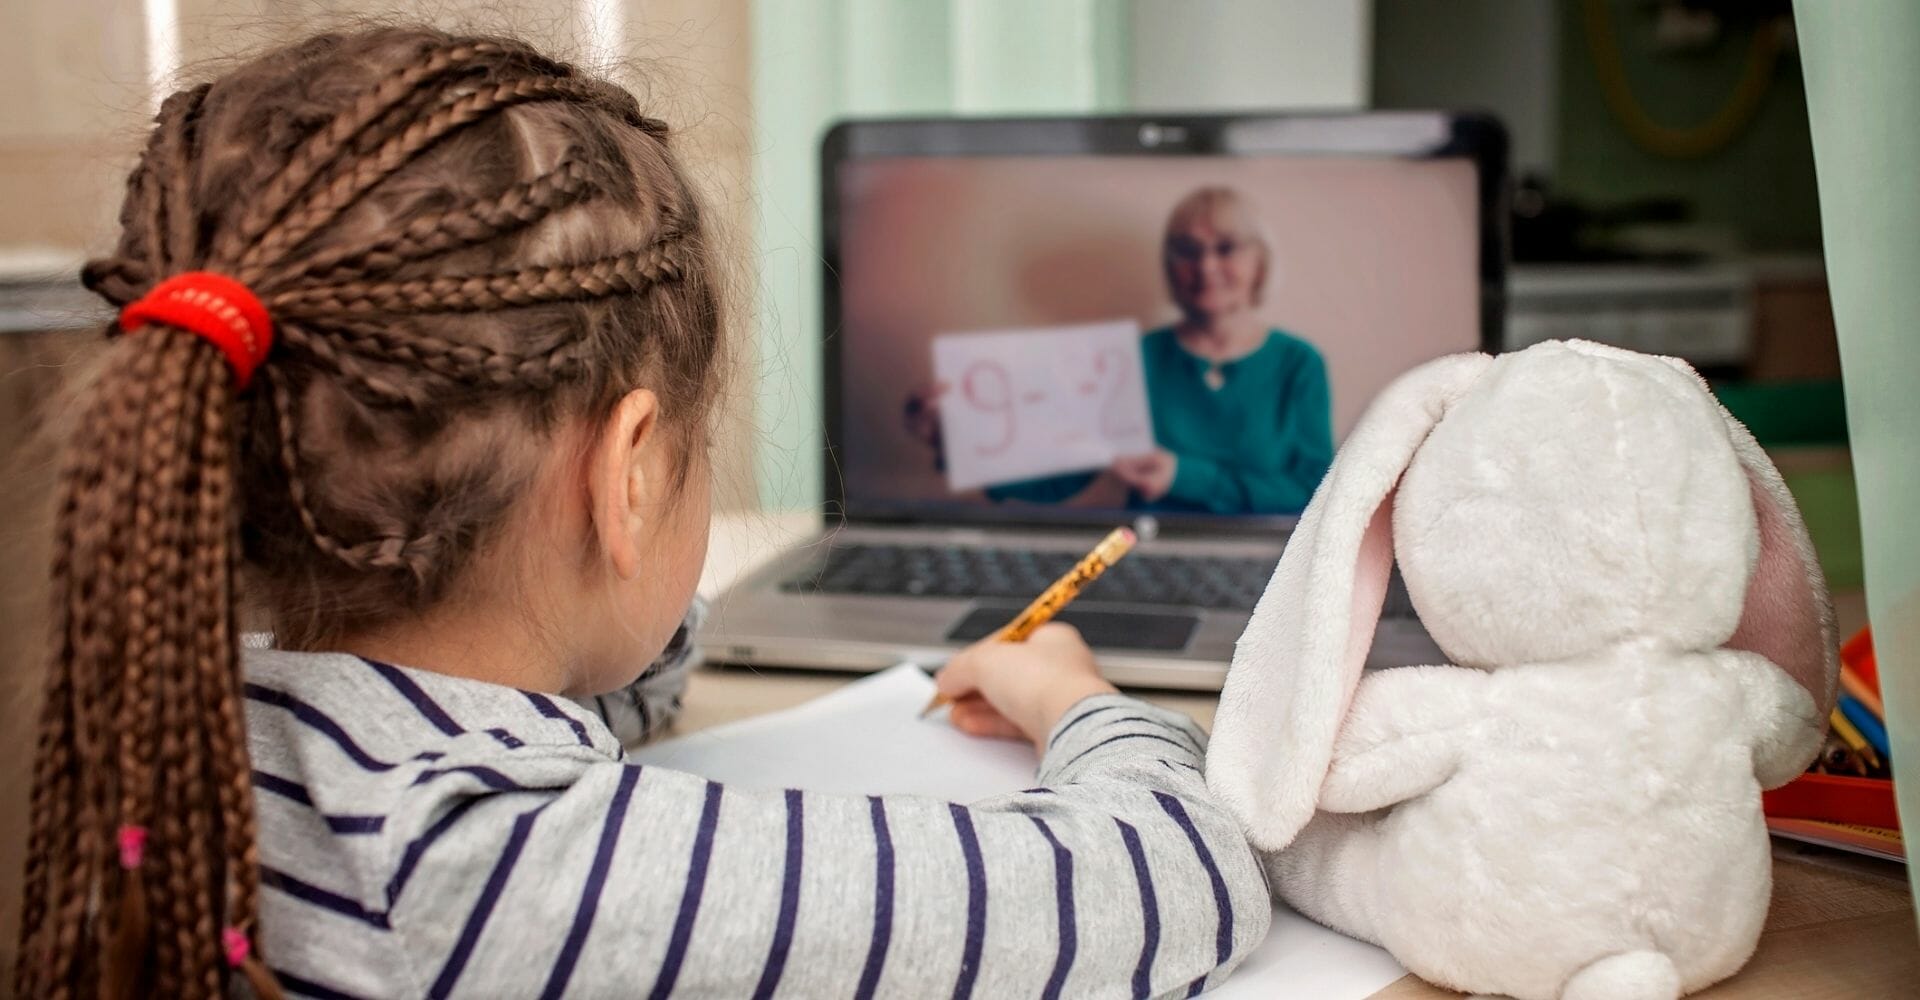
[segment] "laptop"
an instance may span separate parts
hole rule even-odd
[[[931,665],[999,627],[1115,526],[1133,524],[1146,539],[1059,616],[1079,628],[1116,684],[1217,690],[1246,621],[1332,453],[1375,394],[1404,371],[1442,355],[1498,347],[1507,249],[1503,223],[1506,137],[1495,120],[1446,112],[1001,119],[842,122],[822,140],[822,205],[827,526],[822,537],[770,561],[717,599],[702,641],[715,660],[759,666],[871,671],[910,661]],[[1368,663],[1377,667],[1436,661],[1439,656],[1396,581]]]

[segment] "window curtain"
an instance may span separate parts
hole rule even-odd
[[[754,106],[754,182],[757,200],[756,353],[758,361],[756,478],[762,506],[771,510],[816,508],[824,495],[820,354],[818,143],[827,126],[841,118],[949,114],[1083,113],[1120,110],[1127,104],[1128,4],[1094,0],[757,0],[752,13],[752,95]]]
[[[1842,365],[1849,432],[1858,487],[1868,608],[1892,744],[1901,818],[1907,834],[1908,876],[1916,879],[1916,831],[1920,829],[1920,521],[1920,394],[1920,336],[1914,325],[1920,302],[1920,192],[1911,181],[1920,153],[1920,5],[1907,0],[1867,0],[1846,4],[1795,0],[1795,14],[1808,102],[1827,266]]]

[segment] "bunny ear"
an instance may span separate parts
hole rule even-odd
[[[1312,816],[1336,736],[1373,639],[1392,565],[1391,494],[1415,453],[1448,408],[1468,390],[1493,359],[1473,353],[1444,358],[1415,369],[1386,388],[1351,432],[1302,516],[1238,646],[1224,686],[1208,754],[1207,783],[1237,817],[1256,847],[1273,851],[1284,847]]]
[[[1745,597],[1741,619],[1726,647],[1756,653],[1776,664],[1810,694],[1823,721],[1835,703],[1839,671],[1835,623],[1827,588],[1809,533],[1782,476],[1748,429],[1716,401],[1735,453],[1746,474],[1751,491],[1759,538],[1758,555]],[[1665,356],[1658,358],[1684,374],[1704,392],[1712,393],[1706,383],[1685,361]]]
[[[1752,493],[1759,536],[1759,552],[1748,587],[1741,619],[1726,648],[1755,652],[1773,662],[1809,692],[1823,721],[1835,703],[1839,669],[1834,619],[1828,592],[1808,531],[1782,476],[1749,431],[1722,407],[1734,450],[1745,470]]]
[[[1798,738],[1775,742],[1764,759],[1756,758],[1756,772],[1768,788],[1798,774],[1818,752],[1837,693],[1839,670],[1835,622],[1826,584],[1810,537],[1793,498],[1776,467],[1746,427],[1716,402],[1735,454],[1747,478],[1755,514],[1757,553],[1738,624],[1724,648],[1752,652],[1771,662],[1808,693],[1817,709]],[[1660,357],[1707,393],[1711,391],[1697,373],[1680,359]]]

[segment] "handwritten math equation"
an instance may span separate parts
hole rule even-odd
[[[1139,346],[1140,330],[1132,320],[1072,326],[945,334],[933,338],[935,378],[949,387],[940,410],[950,487],[956,491],[1103,467],[1119,456],[1149,452],[1154,445]]]

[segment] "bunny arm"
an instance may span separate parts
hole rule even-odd
[[[1716,664],[1738,684],[1750,722],[1755,776],[1762,788],[1775,788],[1799,776],[1818,753],[1826,735],[1826,722],[1809,693],[1772,661],[1756,653],[1722,649],[1715,654]]]
[[[1318,806],[1327,812],[1354,813],[1373,811],[1423,795],[1446,781],[1454,772],[1469,741],[1471,725],[1483,717],[1482,698],[1490,675],[1480,670],[1450,666],[1398,667],[1365,676],[1357,689],[1336,743],[1332,763],[1321,787]]]

